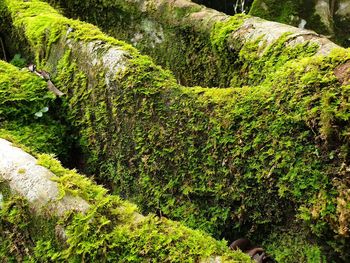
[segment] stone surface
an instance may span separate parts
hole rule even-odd
[[[253,42],[259,39],[260,43],[265,43],[266,48],[271,44],[277,41],[281,37],[287,33],[289,33],[289,39],[288,44],[293,46],[308,41],[312,43],[316,43],[320,46],[317,54],[328,55],[332,49],[340,47],[334,43],[326,38],[319,35],[313,31],[302,29],[287,25],[262,19],[256,17],[252,17],[244,21],[243,25],[236,31],[231,34],[231,39],[228,44],[234,45],[237,43],[237,39],[245,43],[249,42]],[[263,53],[264,49],[260,52]]]
[[[315,13],[319,15],[321,19],[321,21],[326,27],[329,33],[334,31],[333,28],[332,16],[331,11],[330,4],[329,0],[318,0],[315,5]]]
[[[339,4],[337,10],[335,12],[336,15],[343,16],[345,17],[350,15],[350,1],[348,0],[339,0]]]
[[[67,211],[71,210],[83,212],[87,210],[89,206],[87,202],[80,198],[67,195],[58,201],[59,191],[58,184],[50,179],[55,178],[55,175],[47,169],[37,164],[37,160],[32,156],[25,152],[21,149],[12,145],[10,142],[0,138],[0,179],[9,185],[11,191],[15,192],[25,197],[33,207],[34,209],[39,211],[43,208],[47,207],[49,211],[61,216]]]

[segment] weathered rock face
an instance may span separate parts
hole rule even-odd
[[[312,255],[322,260],[321,250],[313,242],[321,246],[327,246],[324,241],[330,237],[331,243],[341,255],[328,255],[348,260],[348,208],[343,204],[349,201],[347,176],[348,170],[348,131],[348,89],[346,77],[341,72],[347,71],[348,51],[310,32],[256,18],[242,17],[231,18],[197,6],[186,1],[166,2],[118,2],[118,8],[127,14],[127,6],[137,15],[141,7],[144,15],[151,9],[155,18],[166,14],[169,9],[174,17],[166,18],[167,23],[182,17],[178,24],[188,21],[187,32],[212,34],[211,29],[216,33],[211,43],[222,59],[236,68],[227,77],[233,83],[257,85],[222,89],[188,88],[178,85],[172,74],[155,65],[148,57],[142,56],[132,47],[105,35],[93,26],[64,18],[44,3],[37,1],[27,2],[7,0],[7,14],[12,16],[18,39],[25,38],[36,57],[39,65],[53,73],[55,83],[66,95],[67,117],[80,131],[80,141],[89,157],[88,163],[92,171],[111,184],[117,192],[141,205],[143,211],[154,211],[218,235],[244,233],[279,244],[280,225],[288,226],[297,241],[290,243],[288,234],[284,241],[293,251],[299,249],[303,255]],[[281,29],[275,32],[269,29],[272,25]],[[163,39],[161,32],[152,39]],[[150,27],[150,21],[142,26]],[[273,253],[279,254],[275,246]],[[105,2],[108,9],[114,10]]]
[[[12,191],[18,193],[29,201],[31,205],[38,213],[45,208],[48,212],[62,217],[68,211],[74,211],[85,212],[88,208],[88,204],[83,199],[67,195],[59,200],[59,191],[58,184],[52,181],[55,179],[55,175],[47,169],[41,166],[37,165],[37,160],[32,156],[20,149],[14,146],[9,142],[0,138],[0,182],[6,182]]]
[[[283,2],[271,0],[255,0],[250,11],[250,14],[271,20],[298,26],[302,26],[308,29],[314,30],[318,33],[323,34],[327,36],[341,45],[348,47],[350,44],[349,40],[350,32],[348,29],[350,24],[349,15],[349,7],[350,1],[346,0],[317,0],[309,1],[305,0],[293,1],[283,1]]]
[[[279,22],[314,30],[318,33],[326,35],[339,44],[348,47],[350,43],[349,39],[350,33],[348,29],[350,24],[349,17],[349,10],[350,0],[311,0],[313,1],[297,0],[278,1],[270,0],[238,1],[223,1],[197,0],[196,3],[203,4],[207,6],[231,15],[238,12],[242,12],[241,6],[245,6],[245,13],[249,13],[252,15]]]

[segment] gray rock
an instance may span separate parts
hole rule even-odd
[[[11,143],[3,139],[0,139],[0,180],[4,181],[8,185],[12,192],[18,193],[27,199],[32,207],[37,211],[40,211],[44,208],[49,208],[46,210],[55,215],[61,216],[66,212],[72,210],[82,212],[86,211],[89,207],[88,203],[80,197],[74,197],[69,194],[58,200],[59,194],[58,184],[50,179],[56,176],[49,170],[37,164],[37,160],[32,156],[25,152],[21,149],[12,145]]]

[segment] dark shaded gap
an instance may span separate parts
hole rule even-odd
[[[248,13],[253,2],[253,0],[201,0],[192,0],[192,2],[203,5],[205,5],[205,6],[230,15],[232,15],[240,13]]]
[[[6,61],[8,61],[8,55],[7,53],[5,44],[3,40],[4,38],[4,37],[0,32],[0,59]]]

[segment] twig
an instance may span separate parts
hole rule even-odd
[[[2,52],[3,52],[4,60],[7,61],[7,60],[4,44],[2,39],[0,36],[0,41]]]
[[[332,18],[335,14],[335,10],[336,0],[330,0],[330,11]]]

